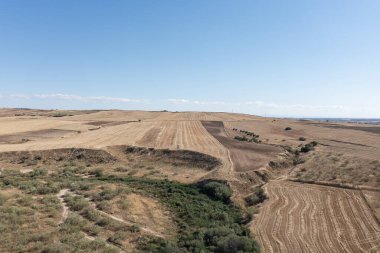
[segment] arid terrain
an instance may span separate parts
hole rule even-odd
[[[17,109],[0,109],[0,252],[260,252],[313,252],[317,253],[338,252],[380,252],[380,126],[355,123],[338,123],[258,117],[244,114],[195,112],[103,111],[52,111]]]

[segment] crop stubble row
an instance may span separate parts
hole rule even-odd
[[[380,252],[380,229],[359,191],[294,183],[283,181],[274,181],[267,184],[266,189],[270,199],[264,205],[251,227],[261,244],[264,252],[339,252]]]

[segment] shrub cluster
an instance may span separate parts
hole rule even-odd
[[[239,141],[244,141],[257,143],[261,143],[261,139],[260,141],[257,137],[248,138],[244,136],[243,137],[239,136],[236,136],[233,138]]]
[[[262,188],[258,187],[256,187],[254,193],[246,197],[245,200],[247,206],[253,206],[258,204],[264,202],[267,197],[265,193]]]
[[[245,135],[246,136],[236,136],[233,138],[239,141],[245,141],[250,142],[261,143],[261,140],[259,140],[259,135],[257,135],[253,132],[248,131],[244,130],[240,130],[236,128],[233,128],[234,131],[237,131]]]
[[[211,198],[217,200],[223,201],[224,203],[228,203],[230,200],[231,195],[232,197],[232,192],[230,188],[223,182],[215,181],[205,181],[199,183],[198,186],[200,188],[201,192],[207,195]]]
[[[215,252],[228,253],[237,252],[241,253],[252,252],[260,252],[258,244],[250,237],[250,231],[242,225],[244,220],[239,208],[233,205],[229,200],[232,192],[228,185],[220,181],[206,181],[193,185],[186,185],[165,180],[157,180],[145,178],[114,178],[102,178],[102,180],[122,182],[139,191],[144,194],[157,198],[168,207],[173,214],[179,230],[177,241],[166,241],[162,239],[153,239],[140,245],[138,249],[145,252],[161,253],[174,252]]]
[[[313,141],[309,143],[304,145],[304,146],[301,147],[300,152],[305,153],[309,152],[310,151],[314,150],[314,147],[317,146],[318,143],[315,141]]]

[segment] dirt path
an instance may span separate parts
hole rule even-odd
[[[69,208],[65,202],[64,199],[64,195],[68,193],[73,195],[77,195],[75,194],[70,192],[69,189],[63,189],[55,196],[57,196],[61,203],[63,209],[62,214],[61,220],[60,220],[59,224],[62,224],[67,219],[69,212]],[[91,199],[87,198],[85,199],[90,202],[91,207],[98,211],[100,213],[112,219],[124,224],[128,226],[132,226],[137,224],[136,223],[129,221],[123,219],[114,215],[105,212],[99,209],[96,205]],[[147,227],[140,227],[140,230],[154,236],[158,237],[163,238],[163,235]]]
[[[87,198],[86,198],[90,203],[91,207],[95,209],[100,213],[110,218],[126,225],[129,226],[137,225],[136,223],[129,221],[123,219],[114,215],[107,213],[99,209],[96,205],[91,199]],[[144,232],[151,235],[158,237],[163,238],[163,235],[147,227],[141,227],[140,225],[139,229]]]
[[[62,214],[61,221],[60,219],[59,225],[63,224],[67,218],[69,213],[69,208],[64,200],[64,196],[67,194],[71,194],[76,195],[73,193],[69,191],[71,190],[67,189],[63,189],[59,191],[56,196],[57,196],[60,202],[63,209]],[[100,238],[98,238],[108,245],[109,247],[114,248],[116,247],[118,249],[123,253],[126,253],[126,251],[125,251],[117,245],[112,244],[107,241]],[[96,238],[87,234],[88,233],[82,232],[85,238],[88,240],[94,241]],[[118,219],[118,218],[101,211],[98,209],[96,209],[100,212],[109,217],[124,223],[123,221]]]
[[[57,195],[56,195],[60,202],[63,210],[62,211],[62,216],[60,220],[59,225],[63,224],[67,218],[68,217],[69,209],[67,205],[64,200],[64,195],[69,192],[69,189],[63,189],[59,191]]]

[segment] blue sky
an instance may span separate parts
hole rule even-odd
[[[165,0],[113,1],[83,0],[79,1],[23,0],[8,1],[0,1],[0,107],[18,107],[80,109],[105,108],[159,110],[187,110],[240,112],[263,115],[319,117],[380,117],[380,1],[374,0],[353,1],[349,0],[279,0],[219,1]]]

